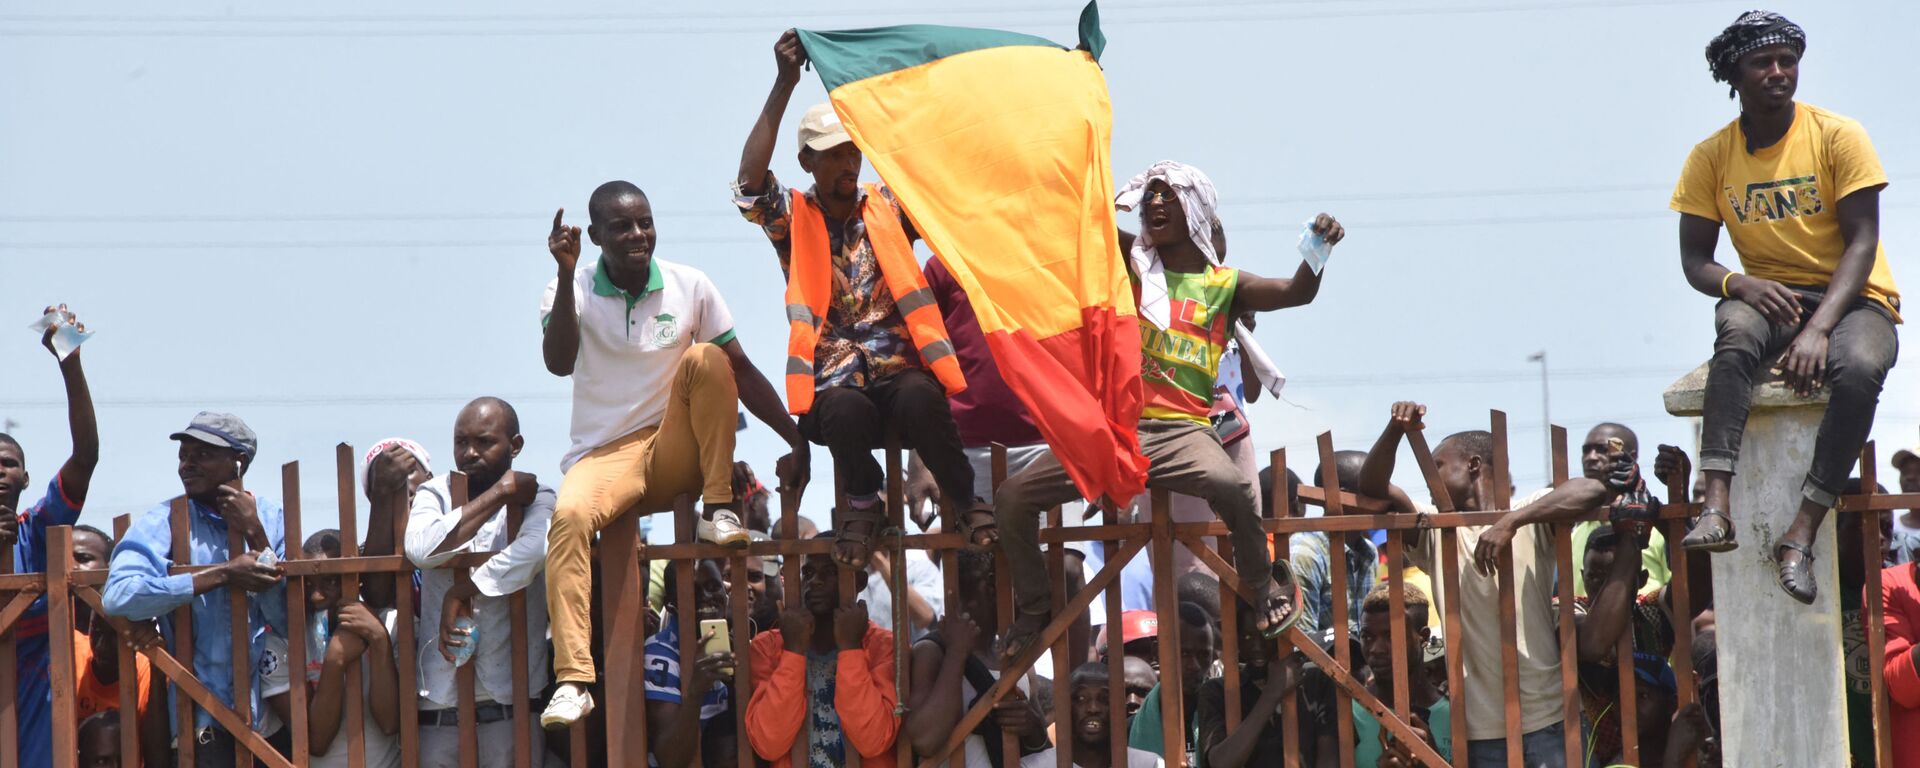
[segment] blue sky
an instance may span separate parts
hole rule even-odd
[[[762,236],[733,213],[726,188],[773,75],[770,46],[786,26],[826,29],[920,22],[1008,28],[1072,42],[1076,1],[790,4],[551,2],[534,14],[505,2],[285,3],[266,10],[197,2],[70,5],[12,0],[0,8],[0,200],[1,419],[12,420],[38,480],[49,480],[68,449],[58,370],[24,327],[46,303],[69,302],[98,334],[84,349],[102,419],[103,458],[84,519],[97,525],[179,493],[169,434],[202,408],[238,412],[262,435],[261,467],[300,460],[308,531],[334,520],[333,445],[404,435],[422,439],[445,470],[454,412],[474,395],[501,395],[519,407],[528,441],[519,466],[554,485],[567,440],[569,386],[540,365],[537,305],[553,264],[542,244],[556,206],[578,223],[595,184],[624,177],[648,189],[658,216],[659,256],[706,269],[730,301],[742,341],[764,371],[778,371],[784,341],[779,272]],[[1302,466],[1318,432],[1332,430],[1339,447],[1366,448],[1395,399],[1425,400],[1436,432],[1484,426],[1490,407],[1510,413],[1515,481],[1524,490],[1544,480],[1537,350],[1550,355],[1553,417],[1578,439],[1597,420],[1625,421],[1652,443],[1694,444],[1689,423],[1663,414],[1660,391],[1710,353],[1712,301],[1683,284],[1667,197],[1689,147],[1734,117],[1737,108],[1708,76],[1701,49],[1745,2],[1351,2],[1207,0],[1180,4],[1103,3],[1118,178],[1168,157],[1200,166],[1217,182],[1235,264],[1266,275],[1292,272],[1299,223],[1324,209],[1348,225],[1315,304],[1265,317],[1257,333],[1291,378],[1284,401],[1251,408],[1259,448],[1289,447]],[[1894,1],[1775,5],[1809,30],[1799,98],[1861,120],[1894,182],[1883,196],[1882,233],[1897,281],[1914,290],[1920,146],[1912,67],[1892,53],[1909,47],[1920,9]],[[1894,369],[1875,430],[1883,456],[1916,440],[1920,368]],[[800,112],[825,96],[813,78],[793,98],[774,170],[798,179],[791,132]],[[757,423],[743,435],[739,454],[769,478],[780,443]],[[279,473],[255,471],[252,487],[279,494]],[[823,517],[825,480],[804,508]]]

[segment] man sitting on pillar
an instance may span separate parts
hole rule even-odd
[[[742,404],[793,448],[776,467],[784,488],[802,489],[808,473],[808,449],[769,383],[751,363],[736,337],[729,309],[709,278],[697,269],[655,258],[655,217],[645,193],[627,181],[611,181],[596,188],[589,200],[589,236],[602,251],[595,263],[580,265],[580,228],[563,225],[564,210],[556,213],[548,245],[560,273],[548,286],[542,308],[544,362],[551,374],[573,378],[572,446],[562,460],[563,476],[548,532],[547,589],[556,681],[560,683],[541,718],[550,730],[570,725],[595,707],[585,687],[597,677],[590,649],[591,540],[595,533],[628,511],[665,512],[681,494],[702,493],[707,510],[696,526],[700,539],[743,548],[749,542],[732,489],[737,408]]]
[[[803,116],[798,131],[800,166],[814,178],[810,192],[786,188],[769,170],[778,128],[806,57],[797,34],[789,29],[775,44],[777,76],[762,113],[747,138],[733,191],[742,216],[761,227],[774,248],[787,281],[786,310],[790,325],[786,386],[789,406],[807,439],[828,447],[844,485],[845,509],[836,509],[834,559],[845,567],[866,568],[872,542],[887,519],[882,503],[883,471],[873,455],[891,428],[925,462],[949,500],[966,505],[964,524],[991,521],[985,501],[975,499],[973,470],[964,451],[946,396],[965,389],[964,375],[910,243],[917,237],[899,203],[885,186],[858,184],[863,157],[829,103],[813,105]]]
[[[1754,375],[1777,360],[1788,384],[1803,398],[1824,387],[1831,392],[1793,522],[1771,545],[1780,587],[1796,600],[1812,605],[1816,595],[1812,548],[1819,525],[1833,505],[1869,433],[1883,382],[1897,355],[1898,294],[1879,237],[1879,193],[1889,182],[1864,128],[1855,120],[1793,100],[1806,36],[1799,26],[1772,12],[1746,12],[1709,44],[1705,52],[1715,78],[1740,97],[1741,116],[1694,147],[1669,205],[1680,214],[1679,241],[1683,273],[1694,290],[1717,298],[1715,349],[1706,380],[1700,458],[1705,477],[1705,506],[1681,546],[1716,553],[1737,547],[1730,505],[1730,488],[1749,411]],[[1746,273],[1733,272],[1713,258],[1723,222]]]

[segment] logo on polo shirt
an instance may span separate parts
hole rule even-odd
[[[656,348],[665,349],[674,346],[677,336],[677,319],[671,314],[662,313],[654,318],[652,342]]]

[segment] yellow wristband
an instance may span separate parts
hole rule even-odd
[[[1730,294],[1728,292],[1728,285],[1730,278],[1738,274],[1731,271],[1728,271],[1723,277],[1721,284],[1721,290],[1724,298],[1730,298]]]

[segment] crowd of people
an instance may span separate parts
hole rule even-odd
[[[831,551],[805,557],[792,584],[773,559],[709,560],[646,572],[645,705],[652,765],[734,765],[745,748],[763,764],[788,765],[799,746],[810,766],[893,766],[899,743],[972,766],[1050,766],[1063,745],[1083,768],[1110,768],[1115,730],[1124,731],[1133,768],[1159,764],[1168,751],[1162,712],[1182,713],[1186,762],[1203,766],[1270,765],[1295,750],[1311,765],[1417,765],[1424,750],[1469,766],[1508,764],[1502,653],[1517,645],[1523,763],[1564,767],[1570,731],[1591,767],[1616,765],[1635,742],[1644,765],[1713,764],[1719,725],[1711,579],[1702,556],[1686,571],[1671,564],[1677,548],[1720,553],[1736,547],[1729,495],[1753,376],[1778,354],[1795,389],[1832,391],[1795,524],[1772,543],[1786,593],[1812,603],[1811,541],[1848,481],[1894,353],[1899,302],[1878,243],[1877,194],[1887,181],[1858,122],[1792,100],[1805,33],[1777,14],[1746,13],[1707,47],[1713,74],[1739,96],[1743,116],[1694,149],[1674,196],[1686,279],[1720,301],[1700,459],[1700,513],[1678,543],[1654,530],[1655,486],[1694,488],[1692,459],[1677,446],[1658,446],[1649,468],[1633,429],[1609,422],[1592,427],[1580,449],[1581,476],[1525,496],[1501,486],[1489,432],[1447,435],[1431,452],[1438,483],[1420,499],[1391,483],[1402,439],[1425,425],[1425,406],[1395,402],[1375,443],[1338,452],[1313,474],[1399,514],[1510,509],[1495,524],[1458,528],[1451,554],[1439,529],[1409,531],[1399,563],[1366,531],[1272,537],[1259,527],[1264,509],[1308,516],[1297,475],[1258,471],[1242,411],[1273,379],[1249,333],[1256,315],[1313,302],[1325,264],[1306,262],[1284,279],[1228,267],[1216,192],[1202,171],[1159,162],[1120,188],[1117,207],[1138,214],[1137,230],[1116,233],[1138,293],[1143,410],[1137,431],[1148,487],[1175,492],[1174,519],[1226,523],[1237,590],[1191,556],[1172,562],[1175,616],[1155,613],[1153,569],[1143,554],[1122,570],[1118,627],[1098,600],[1068,631],[1064,660],[1038,647],[1058,590],[1079,590],[1108,554],[1096,543],[1064,546],[1065,579],[1052,579],[1039,535],[1043,510],[1065,504],[1064,524],[1150,518],[1143,501],[1084,499],[999,369],[965,292],[939,258],[916,260],[914,222],[886,186],[860,184],[862,153],[829,104],[806,109],[796,132],[805,189],[787,186],[770,170],[782,119],[809,55],[793,31],[775,42],[776,80],[743,150],[732,193],[740,215],[765,233],[786,279],[789,353],[778,390],[744,353],[725,299],[701,270],[657,257],[654,211],[638,185],[613,180],[591,192],[584,231],[556,213],[547,243],[557,271],[540,306],[545,368],[573,382],[572,437],[557,484],[523,471],[520,417],[508,401],[480,396],[454,415],[451,466],[466,478],[459,488],[415,439],[383,440],[361,462],[369,515],[359,541],[325,529],[298,543],[301,559],[404,555],[419,576],[306,576],[306,635],[288,637],[285,522],[278,502],[245,487],[261,440],[239,416],[203,411],[175,434],[187,525],[178,528],[167,502],[135,518],[123,537],[76,527],[73,567],[108,570],[99,613],[75,600],[78,748],[83,765],[118,765],[121,675],[135,675],[143,763],[163,767],[188,739],[197,765],[229,765],[256,737],[290,754],[293,717],[305,716],[310,765],[347,765],[346,710],[364,706],[365,765],[399,765],[401,720],[417,718],[422,765],[459,764],[457,672],[472,664],[481,766],[509,766],[515,743],[557,766],[572,745],[547,733],[589,719],[610,691],[595,660],[615,638],[596,639],[595,536],[625,513],[658,514],[697,499],[697,539],[733,548],[776,536],[768,488],[733,453],[741,408],[791,446],[773,469],[779,492],[800,495],[812,479],[811,445],[826,446],[843,499],[823,537]],[[1850,698],[1865,697],[1864,675],[1884,675],[1893,699],[1897,766],[1920,765],[1920,679],[1912,646],[1920,637],[1920,509],[1884,516],[1886,550],[1861,552],[1858,514],[1842,515],[1839,560],[1847,633],[1862,633],[1862,601],[1885,601],[1886,668],[1848,664]],[[23,447],[0,434],[0,534],[22,572],[47,569],[49,528],[77,523],[99,459],[98,429],[79,351],[57,352],[74,450],[32,506]],[[16,623],[20,764],[51,765],[50,643],[44,599]],[[920,552],[876,548],[891,520],[875,451],[892,436],[912,452],[907,517],[930,531],[942,506],[968,543],[948,567]],[[118,649],[173,648],[190,627],[193,674],[228,706],[245,689],[252,734],[238,734],[200,708],[182,733],[168,682],[141,656],[123,670]],[[1573,579],[1581,718],[1566,720],[1556,584]],[[1408,698],[1415,745],[1335,691],[1346,676],[1383,701]],[[733,614],[732,572],[746,574],[753,641],[742,650],[707,646]],[[1442,638],[1440,561],[1457,555],[1460,632]],[[1694,695],[1682,696],[1672,662],[1677,623],[1692,626]],[[1353,661],[1350,670],[1323,670],[1292,645],[1292,627]],[[978,725],[961,735],[962,716],[1010,671],[1021,676]],[[1870,703],[1853,712],[1855,765],[1873,765]],[[1551,524],[1575,523],[1576,568],[1556,568]],[[1920,454],[1894,454],[1902,492],[1920,492]],[[1502,637],[1499,574],[1515,583],[1513,640]],[[1723,223],[1747,272],[1734,272],[1712,258]],[[1161,621],[1178,622],[1177,670],[1162,670]],[[519,690],[510,639],[518,630],[533,641]],[[1347,231],[1324,213],[1308,229],[1331,248]],[[1444,661],[1451,653],[1465,668],[1455,712]],[[1686,579],[1694,615],[1679,615],[1667,587]],[[1619,643],[1630,637],[1633,691],[1622,690]],[[1883,596],[1861,595],[1866,569],[1885,567]],[[1005,446],[1007,481],[990,483],[992,446]],[[245,597],[247,628],[231,627],[230,596]],[[699,627],[701,655],[682,659],[682,637]],[[1341,706],[1351,707],[1354,742],[1339,744]],[[1630,740],[1619,709],[1629,695],[1639,716]],[[403,685],[417,689],[417,712],[397,711]],[[508,596],[524,594],[527,625],[516,626]],[[1056,672],[1068,673],[1068,701],[1052,700]],[[1227,667],[1237,669],[1237,707],[1227,704]],[[749,667],[752,691],[735,690],[732,671]],[[293,685],[306,685],[306,712],[291,708]],[[455,569],[451,559],[476,552],[485,563]],[[1406,577],[1398,614],[1389,581]],[[364,702],[347,702],[355,667]],[[1344,620],[1352,647],[1331,648]],[[249,637],[243,660],[224,638]],[[398,679],[408,653],[418,679]],[[517,733],[514,712],[539,714]],[[583,261],[583,234],[601,253]]]

